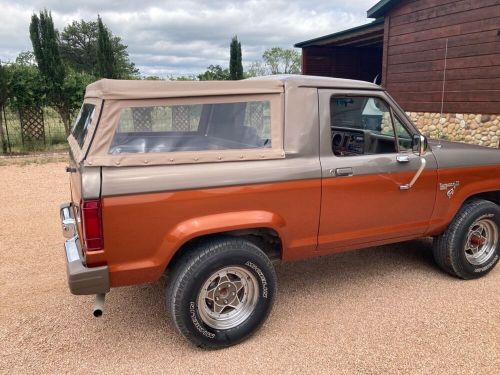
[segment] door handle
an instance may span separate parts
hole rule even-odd
[[[350,167],[346,167],[344,168],[336,168],[334,172],[331,169],[331,173],[336,175],[337,176],[352,176],[353,174],[353,169]]]
[[[410,159],[409,155],[397,155],[396,159],[398,163],[407,163],[411,160]]]
[[[67,173],[75,173],[77,172],[77,168],[76,167],[66,166],[65,170],[66,170]]]
[[[422,157],[420,158],[421,164],[419,168],[413,178],[409,184],[400,185],[400,190],[409,190],[415,183],[425,168],[426,164],[426,159]]]

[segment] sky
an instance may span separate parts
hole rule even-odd
[[[367,23],[366,12],[378,0],[265,0],[179,0],[175,1],[129,0],[44,0],[0,0],[0,61],[13,61],[19,52],[31,50],[28,27],[31,15],[43,9],[51,10],[56,28],[61,30],[75,19],[95,20],[99,13],[105,24],[128,45],[129,56],[144,76],[156,75],[163,77],[203,73],[210,64],[227,67],[229,58],[229,44],[232,37],[236,34],[242,45],[243,64],[248,67],[252,62],[260,59],[264,50],[274,46],[292,48],[295,43]]]

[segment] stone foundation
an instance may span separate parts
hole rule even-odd
[[[500,131],[500,114],[496,115],[467,114],[453,113],[444,113],[441,119],[440,113],[416,112],[408,112],[407,114],[423,134],[432,138],[438,138],[439,136],[443,139],[468,143],[498,148],[499,147]]]

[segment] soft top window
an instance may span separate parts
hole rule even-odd
[[[107,154],[156,153],[163,153],[185,151],[229,150],[248,149],[267,149],[272,147],[270,101],[244,101],[229,103],[218,103],[129,107],[122,108],[119,117],[119,122]]]
[[[82,149],[88,130],[90,123],[91,125],[92,118],[95,108],[95,104],[84,103],[73,125],[71,132],[72,135],[75,139],[80,147]]]

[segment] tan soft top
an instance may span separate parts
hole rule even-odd
[[[118,80],[102,79],[87,86],[85,98],[120,99],[155,99],[176,97],[211,96],[226,95],[279,93],[283,92],[283,83],[278,80],[265,80],[259,81],[255,80],[231,81],[163,81],[141,80]]]
[[[163,81],[141,80],[118,80],[102,79],[87,86],[85,98],[120,99],[153,99],[179,97],[207,96],[247,94],[263,94],[282,93],[285,86],[305,86],[318,87],[381,90],[380,86],[368,82],[344,79],[297,75],[277,75],[254,78],[238,81]]]
[[[86,87],[85,102],[96,105],[84,145],[80,147],[71,135],[68,139],[72,152],[78,162],[84,161],[86,165],[99,166],[125,166],[179,164],[284,158],[284,117],[285,95],[288,95],[288,101],[301,107],[304,99],[296,88],[304,87],[311,88],[328,88],[362,90],[383,90],[380,86],[367,82],[332,78],[296,75],[261,77],[237,81],[159,81],[137,80],[115,80],[103,79]],[[110,154],[109,151],[123,108],[222,103],[231,103],[239,101],[263,101],[270,102],[272,148],[222,149],[193,151],[147,152]],[[304,118],[294,118],[295,122],[308,121],[309,113],[303,113]]]

